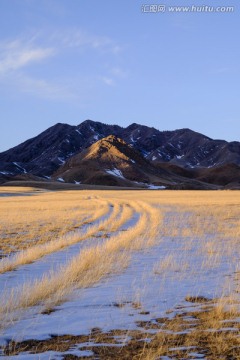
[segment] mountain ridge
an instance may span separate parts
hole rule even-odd
[[[162,171],[166,171],[174,176],[186,177],[186,179],[208,179],[207,169],[212,169],[210,179],[214,184],[214,169],[223,166],[223,174],[224,172],[224,166],[228,164],[234,164],[240,167],[240,141],[228,142],[224,140],[214,140],[207,136],[186,128],[168,131],[161,131],[154,128],[139,124],[133,123],[126,127],[122,127],[118,125],[110,125],[88,119],[77,125],[71,125],[64,123],[57,123],[36,136],[10,149],[0,153],[0,180],[3,182],[14,176],[27,174],[39,177],[49,178],[70,159],[90,147],[95,143],[109,136],[112,136],[122,140],[131,147],[154,168],[157,174],[160,168]],[[226,167],[226,172],[235,172],[233,177],[238,183],[238,168],[234,169]],[[228,185],[227,178],[226,181],[220,181],[219,185]],[[140,168],[146,166],[142,164]],[[200,173],[205,170],[204,174]]]

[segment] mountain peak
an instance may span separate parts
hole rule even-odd
[[[89,119],[87,119],[83,121],[77,126],[84,125],[96,125],[94,124],[98,122],[94,122],[96,121]]]
[[[129,146],[124,140],[120,138],[115,135],[111,135],[113,134],[109,135],[106,137],[98,141],[97,143],[100,143],[106,141],[114,145],[115,144],[124,144],[128,146]]]
[[[115,135],[111,134],[104,138],[99,140],[93,144],[87,149],[83,152],[85,160],[86,159],[95,158],[102,159],[111,156],[112,158],[115,157],[121,159],[127,160],[131,159],[132,155],[134,158],[136,155],[136,151],[128,144],[123,140]]]
[[[117,185],[132,186],[134,185],[133,181],[138,182],[145,183],[149,182],[148,171],[153,172],[151,164],[147,160],[143,158],[139,152],[123,140],[115,135],[111,134],[106,137],[99,140],[78,154],[72,157],[61,167],[57,171],[54,175],[56,179],[60,178],[67,182],[82,182],[91,184],[94,181],[99,184],[110,183]]]
[[[143,126],[139,124],[138,124],[134,122],[135,123],[133,123],[128,126],[127,127],[128,130],[133,130],[138,129],[136,128]]]

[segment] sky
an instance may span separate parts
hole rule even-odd
[[[240,3],[235,0],[140,0],[0,0],[0,151],[4,151],[38,134],[58,122],[76,125],[87,119],[126,127],[134,122],[163,130],[189,128],[215,139],[235,140],[240,141],[240,45]],[[190,11],[176,8],[190,6]],[[233,7],[228,12],[226,6]],[[209,10],[202,8],[208,6]]]

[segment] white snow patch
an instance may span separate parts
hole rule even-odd
[[[79,134],[82,135],[82,134],[78,129],[74,130]]]
[[[200,359],[205,357],[204,354],[196,353],[197,352],[193,352],[189,353],[189,355],[197,359],[200,358]]]
[[[131,142],[136,142],[136,140],[134,140],[132,134],[130,137]]]
[[[162,189],[166,189],[166,186],[159,186],[151,184],[149,186],[148,184],[148,189],[154,190],[159,189],[159,190]]]
[[[58,156],[58,160],[59,160],[61,164],[65,163],[65,160],[63,158],[59,157]]]
[[[153,190],[160,189],[166,189],[166,187],[164,186],[159,186],[151,184],[147,184],[142,182],[139,182],[135,181],[133,182],[139,185],[143,186],[147,189]]]
[[[23,170],[26,175],[27,172],[24,168],[17,164],[17,162],[14,162],[12,163],[20,169]]]
[[[146,158],[150,153],[146,151],[142,151],[143,156]]]
[[[0,171],[1,174],[5,175],[9,175],[11,173],[4,171]]]
[[[152,157],[152,161],[156,160],[157,158],[158,157],[154,156]]]
[[[109,170],[105,170],[108,174],[112,175],[125,179],[125,178],[120,170],[115,168],[115,169],[110,170],[109,168]]]
[[[57,359],[61,360],[65,354],[69,354],[84,357],[92,356],[93,352],[89,350],[75,350],[77,349],[71,350],[69,349],[68,351],[64,352],[53,351],[49,351],[42,353],[38,353],[36,358],[36,354],[32,354],[28,352],[24,352],[20,354],[11,356],[11,360],[36,360],[57,360]]]
[[[176,155],[177,160],[178,159],[181,159],[185,156],[183,155]]]
[[[78,185],[82,183],[79,181],[73,181],[76,182],[74,183]]]
[[[211,168],[215,166],[216,164],[217,166],[217,163],[213,163],[213,164],[208,166],[207,168]]]
[[[56,179],[61,182],[65,182],[63,178],[59,177],[59,178]]]
[[[142,186],[146,187],[147,185],[147,184],[142,182],[132,181],[135,183]]]

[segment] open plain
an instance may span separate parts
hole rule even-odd
[[[149,359],[240,359],[240,295],[240,215],[240,193],[236,191],[177,191],[155,190],[86,190],[53,191],[32,188],[0,187],[0,290],[0,357],[15,359]]]

